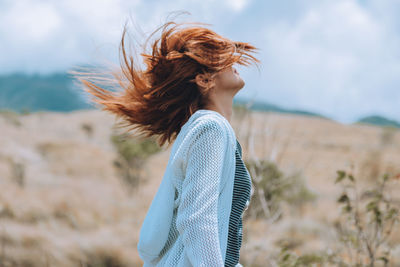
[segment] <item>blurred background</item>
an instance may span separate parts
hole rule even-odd
[[[345,0],[329,1],[193,0],[189,1],[123,0],[82,1],[72,0],[0,0],[0,266],[142,266],[136,247],[142,221],[161,180],[168,161],[170,148],[158,146],[153,138],[139,139],[121,134],[115,117],[94,107],[68,72],[80,66],[110,64],[119,65],[119,44],[123,28],[127,22],[131,44],[140,43],[174,11],[188,11],[178,21],[203,22],[218,33],[233,40],[248,42],[259,48],[260,68],[236,66],[246,85],[235,97],[232,125],[243,148],[243,158],[251,174],[254,188],[251,204],[244,217],[243,242],[239,261],[245,266],[400,266],[400,231],[398,225],[400,202],[400,48],[400,2],[396,0]]]

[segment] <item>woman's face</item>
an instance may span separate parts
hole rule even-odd
[[[229,66],[231,67],[226,68],[220,72],[215,75],[215,85],[216,87],[221,89],[222,90],[233,90],[238,91],[242,88],[244,87],[245,83],[243,79],[240,76],[237,70],[233,66]]]

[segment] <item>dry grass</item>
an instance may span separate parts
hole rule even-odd
[[[150,157],[144,165],[138,187],[133,194],[128,194],[113,163],[118,154],[110,141],[115,122],[113,117],[98,111],[80,111],[66,114],[56,113],[41,113],[25,115],[18,118],[19,125],[0,116],[0,189],[0,266],[141,266],[142,262],[138,256],[136,249],[140,225],[162,178],[167,163],[170,150],[165,150]],[[273,258],[278,255],[280,247],[287,246],[300,254],[318,251],[328,251],[338,245],[332,226],[340,211],[335,202],[340,190],[334,183],[337,169],[347,169],[353,164],[367,185],[375,174],[388,170],[400,173],[398,162],[400,162],[400,131],[395,132],[388,138],[383,128],[363,125],[344,125],[323,119],[281,114],[254,112],[240,118],[238,114],[231,121],[243,149],[243,158],[248,159],[267,159],[275,162],[280,169],[289,174],[298,171],[306,178],[306,183],[317,196],[317,200],[304,206],[300,214],[287,209],[282,220],[277,223],[249,219],[244,222],[244,237],[241,253],[241,263],[246,266],[274,266]],[[395,247],[393,252],[400,256],[400,229],[392,234],[391,241]],[[393,195],[400,191],[398,186],[391,188]],[[390,145],[386,144],[381,140],[390,140]]]

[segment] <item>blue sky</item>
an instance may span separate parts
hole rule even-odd
[[[192,14],[179,16],[179,21],[197,21],[211,24],[212,29],[233,40],[249,42],[260,48],[258,56],[262,62],[259,68],[237,66],[246,84],[237,96],[267,101],[287,108],[303,109],[323,114],[344,123],[352,122],[362,116],[377,114],[400,121],[400,15],[400,0],[297,0],[285,1],[239,0],[171,0],[167,1],[145,0],[17,0],[0,0],[0,75],[20,71],[31,73],[48,73],[66,70],[79,64],[112,61],[117,63],[119,42],[124,22],[129,20],[132,34],[143,40],[138,31],[132,26],[132,22],[139,26],[145,35],[163,23],[170,11],[185,10]]]

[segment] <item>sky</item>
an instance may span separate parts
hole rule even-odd
[[[210,28],[231,40],[248,42],[259,48],[257,56],[261,61],[259,67],[236,66],[246,84],[235,97],[267,102],[291,109],[300,109],[318,113],[344,123],[350,123],[364,116],[376,114],[400,121],[400,15],[400,0],[291,0],[283,1],[261,0],[95,0],[0,0],[0,75],[20,72],[46,74],[65,71],[82,64],[91,64],[108,61],[118,63],[118,48],[124,23],[128,23],[131,38],[141,40],[164,22],[173,11],[186,11],[190,13],[178,17],[179,21],[199,22],[208,23]]]

